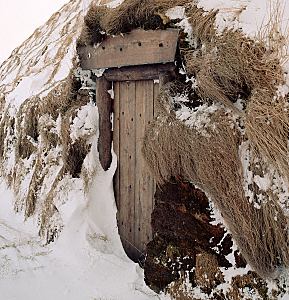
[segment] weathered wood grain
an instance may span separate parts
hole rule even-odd
[[[146,127],[153,120],[153,93],[154,85],[152,80],[148,81],[138,81],[136,87],[136,120],[137,118],[136,127],[136,163],[135,167],[136,171],[136,186],[135,209],[135,239],[138,246],[145,253],[146,245],[152,239],[151,220],[153,192],[153,181],[152,177],[148,171],[142,152],[142,145]]]
[[[113,109],[113,148],[117,158],[119,158],[120,140],[120,83],[118,82],[114,82],[113,85],[114,94]],[[119,179],[120,170],[119,165],[119,159],[118,161],[118,165],[115,173],[114,180],[114,188],[116,204],[119,211],[120,208],[120,203],[119,198],[120,200]]]
[[[112,100],[110,95],[108,92],[112,84],[103,77],[97,79],[96,84],[96,100],[98,108],[99,114],[99,132],[98,147],[100,162],[102,166],[105,171],[110,167],[112,159],[111,149],[112,143],[112,126],[111,122],[112,104]]]
[[[174,63],[167,63],[165,64],[146,65],[138,66],[134,66],[118,68],[113,68],[106,70],[103,74],[107,80],[112,81],[131,81],[148,80],[159,79],[160,74],[174,74],[176,67]]]
[[[96,47],[86,46],[79,49],[80,62],[83,69],[90,69],[107,68],[140,65],[173,62],[175,58],[179,31],[175,29],[161,30],[150,30],[146,31],[141,29],[137,29],[127,34],[107,38],[106,40]]]
[[[135,82],[120,82],[120,142],[121,140],[120,149],[119,163],[120,171],[120,199],[119,222],[119,227],[120,235],[128,256],[134,259],[139,256],[139,251],[135,242],[135,223],[134,225],[135,217],[135,210],[134,206],[135,200],[135,125]]]
[[[155,183],[146,165],[142,152],[142,145],[146,127],[148,126],[153,119],[154,113],[154,101],[158,94],[159,84],[150,79],[145,81],[136,81],[120,82],[114,83],[115,100],[114,105],[114,148],[119,160],[118,165],[118,169],[115,176],[115,194],[118,205],[118,221],[119,231],[124,248],[129,257],[136,261],[140,259],[144,256],[147,244],[151,239],[152,235],[151,226],[151,218],[154,202]]]
[[[156,119],[159,113],[158,108],[157,110],[158,104],[157,106],[158,99],[160,92],[160,83],[156,81],[154,81],[153,100],[153,117]],[[155,180],[153,180],[153,189],[152,206],[152,210],[154,209],[155,201],[154,197],[156,190],[157,185]]]
[[[154,104],[153,102],[154,108],[154,117],[158,116],[157,115],[157,100],[159,96],[160,90],[160,86],[159,81],[155,81],[154,84],[154,94],[153,99],[154,97]]]

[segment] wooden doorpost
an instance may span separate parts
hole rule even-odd
[[[96,85],[96,103],[98,108],[99,114],[99,133],[98,146],[99,156],[100,162],[104,170],[107,171],[111,165],[112,159],[111,149],[112,143],[112,125],[111,121],[112,105],[112,100],[110,95],[108,92],[112,85],[105,77],[97,78]]]
[[[129,257],[135,261],[141,260],[145,257],[146,247],[152,236],[151,223],[151,216],[154,204],[155,182],[147,167],[141,151],[146,128],[157,114],[156,100],[159,94],[159,90],[174,76],[175,68],[175,58],[180,30],[173,29],[144,31],[146,30],[138,29],[126,34],[117,36],[110,36],[99,45],[95,47],[87,46],[79,48],[79,55],[82,69],[106,69],[101,78],[97,79],[96,86],[96,100],[99,112],[99,134],[98,147],[100,162],[105,171],[111,166],[112,157],[111,149],[113,137],[114,150],[118,158],[118,165],[114,180],[115,197],[118,209],[118,228],[124,248]],[[108,92],[111,87],[113,81],[115,98],[113,102],[114,110],[114,129],[112,134],[111,116],[112,112],[112,100]]]

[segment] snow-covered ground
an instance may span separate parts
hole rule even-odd
[[[38,237],[37,227],[33,218],[24,221],[21,215],[15,215],[13,208],[13,195],[2,180],[0,186],[1,204],[0,217],[0,300],[40,299],[47,300],[57,299],[62,300],[85,300],[102,299],[135,300],[164,299],[165,297],[156,295],[144,285],[143,273],[139,266],[128,259],[124,253],[118,234],[115,215],[116,211],[112,187],[112,179],[116,164],[116,159],[108,172],[100,174],[93,183],[90,194],[85,202],[77,193],[77,181],[75,188],[68,193],[69,201],[63,209],[66,213],[67,221],[66,226],[57,242],[49,245],[43,245],[43,241]]]

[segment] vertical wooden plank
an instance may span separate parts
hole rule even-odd
[[[154,82],[154,94],[153,99],[154,113],[154,117],[157,117],[157,99],[159,95],[160,91],[160,86],[159,82],[155,81]]]
[[[108,92],[111,86],[111,82],[107,81],[105,77],[101,77],[96,80],[96,100],[98,108],[99,114],[99,134],[98,145],[99,157],[102,168],[106,171],[108,170],[111,164],[112,158],[111,152],[112,138],[112,128],[111,119],[112,105],[112,101],[111,97]]]
[[[142,143],[146,128],[153,119],[153,99],[154,91],[153,80],[147,81],[138,81],[136,87],[136,155],[137,159],[135,168],[136,172],[136,185],[135,210],[136,218],[135,222],[136,230],[135,237],[138,247],[144,252],[147,244],[151,239],[152,235],[151,230],[151,217],[152,209],[153,187],[153,180],[146,166],[146,164],[142,154]]]
[[[160,86],[159,82],[155,82],[154,80],[154,91],[153,100],[154,114],[154,118],[157,118],[158,114],[158,109],[157,111],[158,104],[157,106],[158,99],[160,92]],[[153,184],[153,189],[152,206],[154,210],[154,204],[155,204],[154,200],[154,196],[156,191],[156,182],[154,179]]]
[[[149,100],[145,99],[145,86],[144,81],[137,81],[136,84],[136,138],[136,152],[135,175],[135,229],[135,241],[139,248],[142,253],[144,250],[142,243],[143,238],[142,236],[145,232],[141,220],[144,216],[143,208],[142,204],[143,198],[146,188],[143,181],[142,158],[141,148],[142,146],[142,138],[145,126],[146,126],[146,116],[145,111],[146,105],[149,105]]]
[[[116,204],[119,210],[120,208],[120,194],[119,187],[120,189],[119,182],[119,176],[120,170],[119,166],[120,160],[119,161],[120,137],[120,86],[119,82],[115,82],[113,83],[114,93],[114,98],[113,113],[114,111],[113,120],[113,148],[118,160],[118,164],[116,172],[114,178],[114,189]]]
[[[114,86],[115,97],[114,110],[114,149],[119,159],[118,169],[115,176],[115,187],[118,206],[118,219],[119,231],[123,244],[125,250],[130,258],[136,261],[145,253],[147,243],[151,240],[152,236],[151,227],[151,214],[153,209],[155,188],[155,183],[148,169],[142,154],[142,145],[146,127],[148,126],[153,119],[155,113],[154,102],[159,93],[159,84],[150,79],[146,81],[124,82],[116,82]]]
[[[119,213],[119,217],[120,221],[119,228],[123,243],[128,255],[134,260],[138,253],[137,247],[135,245],[134,223],[135,219],[134,205],[135,191],[135,112],[135,82],[131,81],[132,82],[120,82],[120,139],[121,143],[120,152],[120,195],[120,201],[121,203]]]
[[[155,181],[149,170],[145,160],[143,160],[143,167],[145,172],[148,179],[148,197],[147,201],[148,209],[148,218],[149,222],[147,226],[149,226],[147,230],[147,244],[152,238],[151,219],[151,215],[153,211],[154,204],[155,182]],[[146,90],[146,98],[151,100],[150,101],[150,105],[146,107],[146,112],[147,126],[150,125],[154,118],[155,109],[154,108],[154,101],[155,87],[154,80],[151,80],[147,82],[148,86]]]

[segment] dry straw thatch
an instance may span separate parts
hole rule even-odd
[[[111,10],[111,12],[105,15],[102,20],[102,24],[108,34],[118,34],[124,32],[128,32],[135,28],[154,29],[158,28],[162,23],[164,26],[166,21],[161,19],[163,14],[169,9],[177,5],[184,5],[189,2],[186,0],[148,0],[144,1],[134,0],[128,0],[130,1],[125,1],[115,9]]]
[[[204,96],[217,101],[221,101],[226,105],[237,99],[239,95],[248,97],[255,88],[270,90],[270,92],[275,91],[277,85],[283,82],[283,73],[278,61],[276,58],[269,56],[264,44],[257,43],[237,31],[227,30],[222,34],[214,39],[199,56],[195,56],[194,52],[191,51],[185,55],[188,72],[196,75],[197,80],[200,93]]]
[[[253,204],[249,203],[244,194],[243,186],[242,167],[239,155],[239,147],[241,136],[230,120],[230,116],[223,110],[219,110],[211,115],[211,124],[216,126],[208,130],[209,135],[202,135],[197,130],[189,128],[176,118],[173,111],[169,112],[166,108],[169,102],[168,96],[164,90],[160,98],[159,116],[147,131],[144,143],[143,151],[147,161],[159,184],[174,177],[180,177],[192,181],[209,195],[221,212],[227,226],[246,260],[262,277],[268,278],[274,277],[279,266],[289,266],[287,221],[279,206],[273,201],[266,202],[260,209],[255,208]],[[274,221],[277,213],[279,221]]]
[[[289,174],[287,135],[288,135],[289,122],[287,110],[288,99],[276,94],[277,86],[284,84],[284,75],[281,64],[289,58],[284,45],[288,45],[288,36],[283,36],[281,28],[282,14],[279,0],[271,8],[271,17],[268,23],[259,33],[257,39],[253,40],[247,37],[241,31],[226,30],[220,35],[216,35],[208,24],[206,33],[195,31],[196,36],[204,47],[199,51],[187,50],[183,52],[188,73],[195,75],[198,87],[198,93],[204,100],[209,99],[219,102],[240,115],[244,116],[247,137],[257,153],[262,156],[284,176],[288,178]],[[237,110],[233,103],[240,97],[247,100],[245,114]],[[204,22],[210,23],[214,22],[214,16],[212,11],[208,16],[198,16]],[[188,11],[193,29],[196,23],[194,16],[196,8],[192,7]]]
[[[266,158],[263,161],[264,165],[268,163],[274,166],[285,179],[289,182],[288,145],[289,120],[288,105],[288,100],[286,97],[278,96],[269,93],[265,90],[256,90],[252,95],[247,105],[245,122],[246,134],[253,147],[256,155]]]
[[[82,46],[92,44],[96,44],[100,42],[105,38],[106,34],[111,35],[116,35],[122,33],[129,32],[134,29],[138,28],[149,29],[165,29],[169,20],[165,17],[164,13],[169,9],[177,5],[184,5],[192,1],[184,0],[148,0],[144,1],[134,0],[127,0],[114,9],[110,9],[104,6],[100,6],[92,4],[85,18],[85,25],[78,41],[78,46]]]

